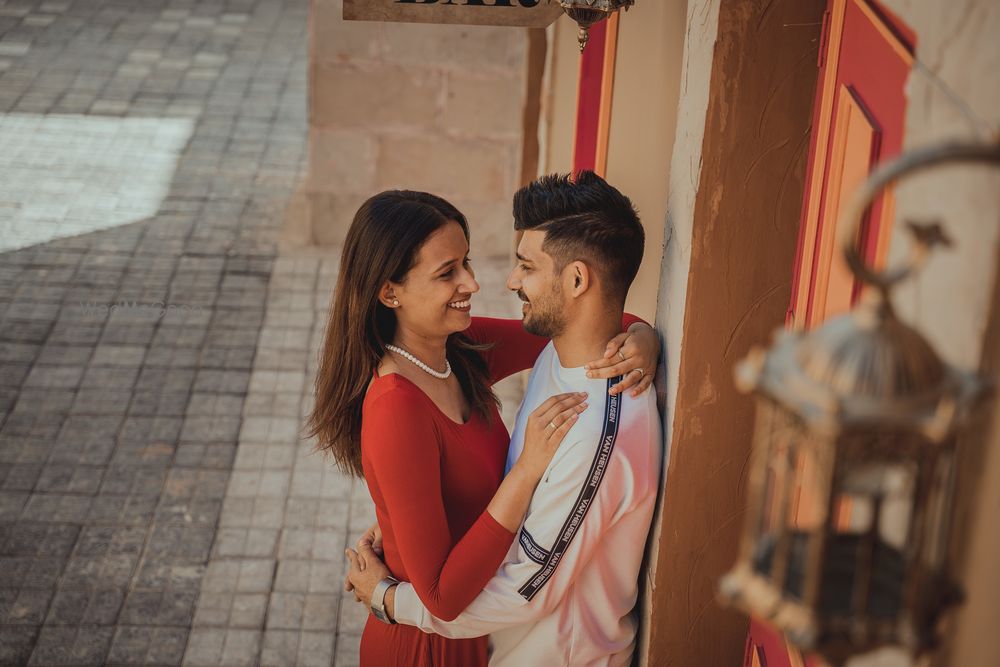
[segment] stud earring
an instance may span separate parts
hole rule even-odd
[[[399,302],[398,299],[394,299],[392,303],[393,303],[393,306],[399,306]]]

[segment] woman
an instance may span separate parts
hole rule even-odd
[[[318,375],[316,403],[310,419],[311,431],[345,471],[366,478],[382,534],[385,563],[399,579],[410,581],[431,612],[444,619],[454,618],[473,600],[500,565],[527,510],[532,493],[562,439],[586,404],[582,395],[564,394],[549,398],[528,420],[524,452],[505,477],[504,466],[509,440],[490,384],[532,365],[547,341],[523,332],[520,321],[471,318],[471,298],[479,289],[468,260],[468,227],[465,217],[445,200],[425,193],[393,191],[375,195],[360,207],[348,232]],[[370,616],[360,643],[362,664],[374,666],[486,666],[487,638],[453,640],[421,633],[416,628],[385,624]],[[638,362],[656,358],[656,337],[645,324],[648,331],[635,335],[626,350]]]

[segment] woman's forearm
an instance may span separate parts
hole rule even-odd
[[[486,509],[495,520],[511,533],[515,533],[520,526],[527,511],[532,496],[539,481],[540,477],[515,464],[500,486]]]

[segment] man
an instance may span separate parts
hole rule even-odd
[[[362,565],[351,551],[351,580],[359,597],[370,605],[374,589],[388,618],[448,637],[491,636],[490,664],[495,667],[526,667],[534,665],[621,665],[630,663],[635,641],[638,574],[657,492],[661,457],[659,420],[653,393],[608,395],[617,379],[595,380],[582,364],[604,355],[605,343],[620,331],[625,298],[642,260],[644,233],[631,201],[593,172],[581,172],[574,182],[567,176],[546,176],[521,189],[514,197],[515,228],[520,232],[516,265],[506,283],[523,301],[523,324],[528,331],[553,339],[536,360],[515,424],[507,464],[508,471],[521,452],[528,415],[549,396],[566,391],[588,391],[593,403],[567,434],[534,493],[527,515],[503,564],[474,601],[454,620],[447,623],[430,615],[409,584],[384,582],[389,573],[366,541],[359,546]]]

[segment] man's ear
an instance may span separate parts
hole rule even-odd
[[[396,296],[393,284],[389,281],[386,281],[383,285],[379,292],[379,300],[385,307],[393,309],[399,307],[399,302]]]
[[[570,293],[575,297],[584,294],[591,286],[592,274],[589,267],[583,261],[573,261],[567,267]]]

